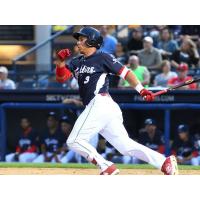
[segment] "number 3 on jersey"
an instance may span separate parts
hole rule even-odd
[[[86,76],[85,79],[84,84],[87,84],[89,82],[90,76]]]

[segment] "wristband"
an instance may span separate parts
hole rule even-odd
[[[131,71],[125,66],[123,67],[122,67],[118,74],[121,78],[126,79],[127,74]]]
[[[138,83],[135,88],[135,89],[139,94],[144,88],[141,83]]]

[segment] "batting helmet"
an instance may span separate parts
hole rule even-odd
[[[103,38],[98,30],[92,27],[85,27],[81,29],[79,30],[81,31],[73,33],[73,37],[78,40],[80,35],[81,36],[87,37],[86,44],[89,47],[94,47],[98,49],[100,48],[103,42]]]

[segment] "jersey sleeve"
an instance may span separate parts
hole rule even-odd
[[[68,67],[71,72],[73,72],[75,68],[75,60],[73,59],[69,62]]]
[[[127,67],[122,64],[111,54],[109,54],[103,53],[104,64],[108,70],[108,71],[117,75],[125,79],[129,71]]]
[[[80,55],[76,57],[73,57],[69,63],[68,64],[68,69],[72,72],[74,72],[77,68],[77,67],[82,59],[84,58],[82,57],[84,56]]]

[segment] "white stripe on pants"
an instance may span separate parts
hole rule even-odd
[[[97,162],[102,170],[113,163],[107,161],[99,154],[93,146],[89,144],[89,140],[96,134],[99,133],[120,152],[124,155],[128,155],[137,157],[137,158],[147,162],[160,169],[165,159],[163,155],[148,148],[130,139],[124,127],[123,123],[122,114],[120,109],[118,105],[113,101],[111,97],[107,96],[96,95],[92,101],[88,104],[77,120],[71,133],[67,141],[68,147],[80,154],[90,161],[94,158]]]

